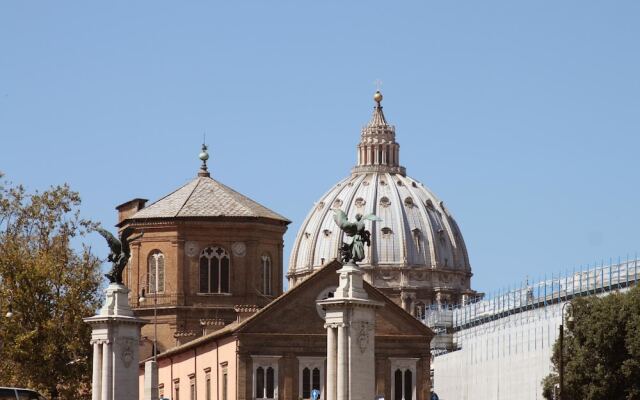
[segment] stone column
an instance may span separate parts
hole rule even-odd
[[[93,341],[93,358],[92,389],[92,400],[101,400],[101,395],[102,361],[102,350],[101,345],[98,341]]]
[[[128,302],[128,295],[129,291],[124,285],[113,283],[106,289],[106,296],[104,305],[95,316],[83,319],[92,326],[92,342],[94,346],[93,357],[92,400],[118,400],[131,398],[133,393],[138,393],[139,385],[138,369],[140,332],[140,327],[146,323],[144,320],[134,317]]]
[[[103,353],[102,378],[101,380],[102,384],[101,396],[103,400],[112,400],[112,381],[113,377],[112,362],[112,346],[111,342],[107,341],[102,345],[103,348],[102,355]]]
[[[347,328],[344,323],[338,326],[337,354],[337,400],[348,400],[348,382],[347,378],[349,373],[348,368],[348,361],[347,357],[348,353]]]
[[[328,393],[327,400],[372,400],[375,395],[375,310],[385,305],[380,302],[368,299],[368,295],[363,285],[363,272],[356,264],[345,264],[338,272],[340,284],[334,293],[334,297],[316,302],[326,311],[325,318],[326,326],[337,326],[337,346],[334,346],[335,337],[334,328],[327,329],[327,353]],[[337,352],[336,369],[336,381],[335,398],[332,392],[332,366],[335,352]]]
[[[331,325],[326,325],[327,329],[327,387],[325,399],[328,400],[336,400],[337,370],[337,349],[336,345],[337,335],[336,329]]]

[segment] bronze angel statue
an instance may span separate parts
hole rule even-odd
[[[370,232],[365,229],[364,221],[368,220],[375,221],[380,221],[382,220],[373,214],[368,214],[364,216],[359,213],[355,215],[355,222],[348,221],[347,215],[340,209],[334,209],[334,221],[347,236],[352,238],[351,243],[344,242],[340,250],[341,259],[345,262],[350,263],[355,263],[361,261],[365,258],[364,245],[370,246]]]
[[[142,233],[131,238],[132,228],[125,228],[121,233],[119,239],[105,229],[99,227],[95,229],[99,234],[105,238],[110,249],[110,253],[107,258],[112,264],[111,270],[105,275],[111,283],[123,284],[122,274],[130,256],[130,248],[129,243],[133,240],[137,239],[143,235]]]

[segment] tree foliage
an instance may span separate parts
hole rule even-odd
[[[79,214],[80,196],[66,185],[53,187],[43,192],[27,193],[24,187],[0,181],[0,386],[17,386],[34,388],[53,398],[70,399],[86,399],[90,389],[91,368],[90,327],[81,319],[94,314],[99,304],[100,263],[87,246],[77,249],[76,241],[93,228],[95,224],[81,218]],[[5,316],[10,309],[14,313],[10,319]]]
[[[636,287],[626,293],[615,293],[600,297],[595,296],[576,299],[572,303],[573,322],[566,323],[564,339],[564,399],[571,400],[640,399],[640,288]],[[552,399],[553,385],[559,382],[558,378],[560,347],[556,341],[552,358],[554,372],[543,380],[543,395],[548,399]]]

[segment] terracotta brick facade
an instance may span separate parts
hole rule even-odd
[[[132,252],[130,262],[124,273],[125,284],[131,289],[130,301],[137,316],[149,320],[150,324],[143,327],[142,336],[151,340],[154,335],[154,307],[157,311],[158,352],[161,352],[215,330],[238,319],[238,314],[233,308],[240,305],[263,306],[282,293],[283,249],[283,236],[286,230],[286,223],[268,220],[249,220],[243,218],[194,219],[194,220],[169,219],[161,221],[123,221],[121,227],[132,227],[135,233],[143,233],[142,237],[131,243]],[[229,293],[200,293],[199,261],[202,250],[210,246],[220,247],[228,253],[230,260]],[[148,286],[150,279],[148,264],[150,255],[160,251],[164,257],[164,290],[158,290],[157,299]],[[271,286],[265,295],[264,292],[262,256],[270,257]],[[146,354],[141,354],[142,358],[150,355],[151,347],[144,346]],[[138,301],[144,287],[145,302]]]
[[[165,396],[174,398],[177,381],[182,393],[190,376],[195,376],[195,390],[197,399],[205,399],[209,389],[213,400],[223,400],[224,374],[227,374],[227,399],[245,400],[256,399],[256,367],[263,364],[265,359],[270,359],[276,372],[275,386],[276,398],[284,400],[296,400],[303,398],[302,371],[305,359],[315,359],[319,368],[322,392],[321,400],[325,399],[326,382],[327,332],[316,303],[319,297],[329,289],[337,287],[339,278],[336,272],[342,265],[334,261],[317,271],[307,279],[272,302],[262,310],[243,321],[231,324],[218,331],[181,346],[172,349],[159,356],[159,383],[164,389]],[[398,369],[398,361],[413,363],[412,400],[428,400],[430,396],[430,356],[429,345],[433,332],[370,285],[365,284],[365,289],[370,299],[381,302],[385,305],[375,313],[375,365],[363,365],[362,368],[372,368],[375,375],[375,393],[387,399],[393,399],[394,375]],[[144,377],[144,366],[141,362],[139,379],[142,384]],[[213,378],[208,382],[206,378],[208,371]],[[143,395],[141,383],[140,400]]]

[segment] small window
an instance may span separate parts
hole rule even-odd
[[[336,199],[333,203],[333,208],[338,208],[342,206],[343,202],[341,199]]]
[[[406,207],[411,208],[414,206],[414,202],[412,198],[413,197],[407,197],[406,199],[405,197],[404,203]]]
[[[394,400],[404,400],[403,395],[403,374],[401,370],[397,369],[394,374]]]
[[[412,230],[412,231],[415,247],[418,253],[420,253],[422,250],[421,245],[421,241],[422,235],[420,229],[416,228]]]
[[[303,369],[302,378],[302,398],[305,399],[310,399],[311,395],[311,373],[309,368],[305,368]]]
[[[253,359],[253,372],[254,400],[273,400],[277,398],[277,382],[278,378],[277,371],[277,366],[279,357],[275,356],[254,356]]]
[[[412,400],[413,389],[412,376],[412,371],[408,370],[406,370],[404,374],[404,400]]]
[[[388,207],[391,203],[388,197],[382,197],[380,200],[380,206],[383,207]]]
[[[211,368],[207,368],[203,371],[205,371],[205,400],[211,400],[212,389],[211,386]]]
[[[165,259],[163,253],[157,250],[153,250],[150,254],[148,258],[148,293],[163,293],[165,284]]]
[[[190,376],[190,400],[196,400],[196,383],[195,376]]]
[[[422,302],[420,301],[415,302],[414,315],[417,319],[422,320],[426,317],[426,305]]]
[[[366,204],[366,200],[361,197],[358,197],[355,201],[355,206],[358,208],[362,208]]]
[[[326,399],[323,392],[324,388],[324,367],[325,359],[317,357],[299,357],[299,363],[300,373],[299,377],[301,384],[299,391],[299,398],[304,400],[311,399],[314,391],[318,391],[320,394],[320,399]]]
[[[417,359],[391,359],[392,367],[391,381],[392,387],[392,400],[413,400],[415,395],[415,381],[416,365]]]
[[[220,247],[207,247],[201,253],[199,265],[199,275],[200,279],[199,290],[200,293],[230,293],[230,257],[227,251]]]
[[[261,269],[262,283],[261,281],[262,293],[265,295],[273,295],[272,288],[272,269],[271,258],[267,255],[263,255],[261,258]]]
[[[386,238],[391,236],[393,232],[390,227],[383,227],[381,230],[383,237],[385,237]]]

